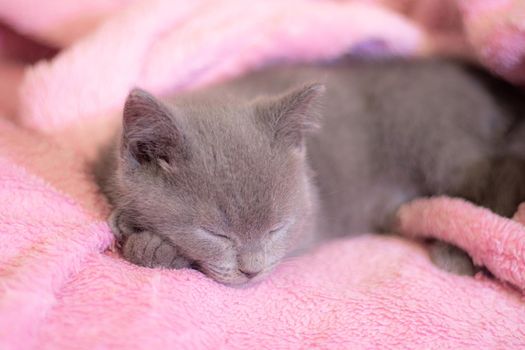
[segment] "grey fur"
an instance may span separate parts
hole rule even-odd
[[[525,109],[517,90],[476,69],[445,61],[346,62],[329,66],[286,67],[267,69],[236,80],[177,97],[168,103],[162,103],[140,89],[132,91],[125,105],[122,138],[99,168],[100,181],[114,207],[114,231],[121,236],[124,258],[144,266],[195,267],[224,284],[242,284],[267,272],[290,252],[320,240],[345,234],[389,229],[394,214],[399,205],[417,196],[445,194],[462,196],[508,215],[524,197],[524,162],[519,156],[507,154],[504,142]]]

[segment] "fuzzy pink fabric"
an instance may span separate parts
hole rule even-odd
[[[22,118],[26,126],[48,132],[91,118],[120,107],[130,88],[137,85],[157,93],[200,85],[217,79],[238,74],[251,67],[276,59],[305,60],[334,58],[348,50],[360,40],[377,37],[390,45],[392,51],[405,54],[416,50],[421,45],[422,34],[399,16],[383,9],[357,3],[336,3],[329,1],[279,0],[257,1],[222,0],[219,7],[215,1],[154,0],[138,2],[109,19],[89,35],[82,38],[51,62],[42,62],[29,70],[22,88]]]
[[[106,222],[108,208],[87,170],[86,159],[76,148],[82,134],[87,148],[95,146],[88,142],[106,130],[86,128],[93,119],[109,122],[131,85],[140,85],[157,92],[188,88],[236,74],[276,59],[307,60],[331,58],[348,51],[378,54],[423,54],[458,51],[457,44],[469,40],[482,61],[502,74],[518,77],[523,61],[519,26],[509,25],[511,15],[490,19],[493,14],[519,10],[520,2],[479,0],[461,3],[457,8],[454,1],[415,1],[406,0],[346,2],[296,0],[255,2],[227,1],[73,1],[55,13],[50,5],[60,6],[61,0],[34,2],[7,0],[0,5],[0,17],[22,32],[65,47],[58,56],[27,69],[22,85],[17,126],[12,115],[0,115],[0,349],[146,349],[159,348],[194,349],[285,349],[404,348],[525,349],[525,206],[521,207],[511,221],[461,200],[446,198],[421,199],[404,206],[399,213],[399,228],[409,236],[439,238],[459,245],[494,274],[494,280],[480,274],[473,278],[450,275],[432,266],[423,247],[410,239],[366,235],[321,246],[311,253],[284,262],[260,285],[242,290],[222,286],[193,270],[172,271],[137,267],[122,260],[111,248],[113,239]],[[82,34],[57,30],[66,21],[89,17],[90,11],[98,20],[83,28]],[[439,26],[434,16],[453,18],[450,27]],[[495,46],[506,52],[501,58],[486,52]],[[459,36],[463,15],[466,36]],[[17,78],[6,83],[17,87]]]

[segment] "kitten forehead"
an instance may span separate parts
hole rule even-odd
[[[174,103],[183,110],[179,114],[187,120],[189,126],[187,131],[202,139],[203,144],[225,147],[245,147],[247,152],[253,150],[259,153],[266,151],[270,147],[301,147],[304,134],[316,128],[319,117],[319,99],[325,90],[324,85],[314,83],[300,86],[272,96],[256,95],[251,98],[240,99],[220,92],[189,97],[181,97]]]

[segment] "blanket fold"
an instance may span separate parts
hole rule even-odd
[[[442,240],[453,244],[467,251],[477,265],[487,267],[497,278],[511,283],[521,290],[525,290],[525,226],[520,222],[500,217],[484,208],[477,207],[461,199],[442,198],[438,198],[417,200],[402,207],[399,212],[398,230],[407,235],[416,237],[418,236],[438,238]]]

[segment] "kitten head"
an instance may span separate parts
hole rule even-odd
[[[125,104],[119,167],[116,177],[119,195],[114,204],[138,230],[151,230],[168,240],[201,271],[220,282],[228,284],[242,284],[269,271],[288,253],[300,244],[312,223],[315,204],[315,192],[311,189],[309,169],[305,160],[304,135],[316,127],[315,102],[324,89],[323,85],[313,84],[291,91],[280,96],[260,98],[252,101],[180,102],[173,106],[165,105],[146,92],[136,89],[131,92]]]

